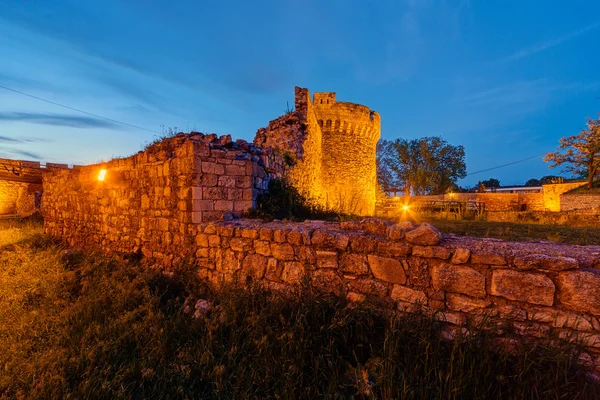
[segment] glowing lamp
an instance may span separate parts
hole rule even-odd
[[[106,172],[108,172],[104,169],[101,169],[98,175],[98,181],[103,181],[105,180]]]
[[[402,209],[405,211],[409,210],[409,206],[408,205],[404,205],[403,204]]]

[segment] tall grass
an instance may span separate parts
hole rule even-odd
[[[115,398],[192,399],[314,398],[453,399],[600,399],[600,388],[587,382],[574,363],[577,354],[566,349],[552,350],[541,345],[522,345],[518,356],[490,349],[494,338],[483,331],[472,331],[468,339],[459,337],[453,343],[441,339],[442,326],[432,318],[417,314],[399,319],[365,305],[350,305],[342,298],[321,294],[306,285],[286,296],[271,293],[258,287],[239,288],[231,285],[215,293],[197,279],[192,269],[184,267],[170,275],[95,255],[63,249],[33,232],[29,238],[3,247],[0,254],[0,398],[47,399]],[[193,309],[197,299],[206,299],[214,305],[204,316],[193,318]]]

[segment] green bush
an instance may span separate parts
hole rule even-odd
[[[291,185],[284,179],[273,179],[269,182],[268,191],[259,195],[257,199],[257,207],[249,212],[248,217],[252,218],[275,219],[285,219],[302,221],[308,219],[314,219],[336,221],[354,218],[354,216],[339,213],[332,211],[311,203],[299,193],[297,189]]]

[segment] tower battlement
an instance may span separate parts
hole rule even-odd
[[[258,131],[255,140],[256,145],[273,147],[281,151],[294,153],[298,161],[290,172],[289,177],[292,183],[306,197],[326,207],[344,212],[366,215],[373,214],[376,200],[376,145],[380,137],[380,115],[366,106],[348,102],[337,102],[335,92],[314,92],[312,99],[307,88],[295,87],[295,111],[270,122],[269,126]]]

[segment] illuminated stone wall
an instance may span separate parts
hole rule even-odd
[[[196,257],[200,276],[218,286],[224,282],[258,281],[273,289],[286,291],[306,278],[318,287],[357,302],[368,300],[383,307],[410,313],[422,307],[427,312],[436,312],[439,319],[447,323],[449,334],[483,318],[489,321],[507,321],[516,328],[517,337],[559,337],[582,341],[588,356],[600,365],[600,246],[590,246],[587,252],[578,251],[575,246],[561,246],[445,236],[429,225],[414,226],[408,222],[396,225],[381,220],[367,219],[341,223],[306,222],[302,223],[262,222],[250,220],[201,224],[196,239]]]
[[[560,210],[563,211],[590,210],[594,210],[600,215],[600,194],[562,194],[560,197]]]
[[[572,183],[549,184],[543,185],[544,208],[549,211],[561,211],[561,194],[581,186],[585,183],[582,182],[570,182]]]
[[[0,180],[0,215],[16,214],[23,215],[30,214],[36,211],[39,207],[39,199],[41,194],[42,186],[41,184],[37,184]]]
[[[182,134],[151,146],[147,150],[127,158],[113,160],[106,163],[52,172],[44,174],[44,192],[42,206],[45,233],[59,237],[72,246],[95,246],[109,253],[139,253],[168,267],[191,254],[197,223],[240,215],[254,206],[258,194],[267,188],[269,179],[281,175],[283,167],[281,159],[268,150],[264,151],[242,141],[232,143],[229,135],[220,137],[198,134],[186,135]],[[101,169],[107,170],[105,181],[99,181],[98,176]]]
[[[312,102],[307,89],[296,87],[295,96],[295,110],[270,122],[268,126],[258,130],[254,142],[258,146],[271,147],[294,156],[293,165],[289,170],[288,178],[303,195],[328,208],[363,215],[373,215],[375,210],[376,194],[376,144],[380,136],[380,115],[362,105],[336,101],[336,94],[331,92],[315,93]]]

